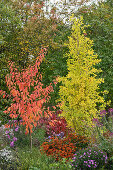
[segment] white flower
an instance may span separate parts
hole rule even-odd
[[[1,150],[0,151],[0,157],[6,161],[7,161],[7,162],[12,160],[13,158],[13,156],[11,150],[8,150],[8,147],[5,148]]]

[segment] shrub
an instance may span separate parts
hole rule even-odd
[[[96,148],[90,148],[88,149],[89,148],[85,149],[79,151],[75,153],[72,159],[73,159],[73,162],[71,164],[73,168],[74,169],[78,170],[79,169],[85,169],[83,170],[91,169],[100,168],[104,166],[107,162],[107,154],[102,152],[102,151]]]
[[[61,161],[50,164],[50,166],[49,167],[53,169],[54,167],[54,169],[58,169],[58,168],[62,170],[67,170],[72,169],[72,167],[69,161],[68,163],[66,158],[63,158]],[[68,160],[73,161],[71,159]]]
[[[7,142],[7,145],[15,149],[17,146],[24,147],[22,146],[29,145],[30,147],[30,140],[29,136],[25,134],[25,128],[22,124],[22,120],[9,120],[9,121],[6,125],[5,123],[5,127],[4,136],[3,136],[5,141]]]
[[[33,144],[34,146],[38,146],[42,144],[45,140],[45,136],[46,132],[44,128],[40,128],[36,130],[35,130],[32,136],[33,140]]]
[[[38,124],[39,127],[45,126],[46,131],[46,135],[49,136],[51,136],[55,134],[59,134],[61,132],[65,133],[63,134],[66,135],[73,130],[67,127],[67,123],[65,119],[66,118],[60,117],[58,117],[58,113],[61,113],[61,111],[56,111],[56,113],[54,112],[53,111],[52,116],[50,116],[47,118],[44,117],[39,119]]]
[[[42,170],[42,169],[46,170],[50,169],[49,167],[49,163],[50,164],[55,162],[55,159],[53,157],[49,156],[48,156],[45,154],[41,154],[39,150],[38,148],[37,150],[37,148],[33,146],[32,150],[32,152],[28,146],[23,147],[25,148],[18,148],[18,155],[20,163],[20,167],[19,165],[18,169],[25,170],[35,169],[37,168],[38,170]]]
[[[16,153],[12,150],[11,151],[9,147],[5,147],[4,149],[0,150],[0,167],[3,169],[16,169],[17,165],[18,165],[18,161]]]
[[[53,137],[55,136],[50,137],[49,141],[43,143],[40,147],[41,152],[44,151],[47,155],[51,155],[56,158],[57,161],[61,159],[62,158],[67,158],[67,160],[70,158],[72,158],[74,153],[78,150],[83,148],[87,147],[89,142],[87,138],[86,137],[77,135],[73,133],[74,134],[69,134],[69,135],[63,138],[57,137]]]

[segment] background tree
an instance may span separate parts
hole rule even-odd
[[[64,41],[68,40],[68,35],[70,34],[69,29],[62,21],[61,19],[57,19],[56,17],[56,13],[55,8],[52,8],[50,12],[49,18],[46,17],[46,12],[43,10],[44,4],[42,1],[33,1],[29,1],[27,4],[26,1],[15,1],[14,5],[13,3],[14,9],[21,18],[23,25],[23,31],[21,31],[18,38],[19,42],[19,46],[18,46],[20,50],[18,50],[19,61],[19,65],[27,66],[33,62],[35,62],[36,57],[38,56],[38,52],[42,47],[46,47],[48,50],[48,52],[41,66],[40,70],[43,76],[43,83],[45,86],[51,82],[58,75],[65,75],[67,71],[66,68],[66,58],[63,58],[63,54],[65,53],[67,49],[68,48],[64,46]],[[50,102],[54,103],[55,100],[58,96],[58,85],[55,87],[54,85],[54,91],[51,97],[52,97]],[[20,60],[20,56],[21,58],[23,60]],[[29,58],[31,57],[32,59]]]
[[[85,6],[78,10],[78,12],[74,15],[78,17],[78,16],[82,15],[84,19],[84,24],[90,25],[91,26],[87,28],[86,33],[87,31],[87,36],[94,41],[93,49],[98,55],[99,59],[101,59],[101,62],[95,66],[97,67],[95,68],[101,68],[102,70],[102,72],[98,74],[98,77],[104,78],[104,83],[101,83],[100,86],[100,91],[102,91],[106,90],[110,92],[104,96],[106,101],[111,100],[111,104],[110,107],[113,107],[113,70],[112,72],[113,66],[113,42],[112,44],[113,36],[113,27],[112,29],[113,23],[112,15],[113,11],[113,4],[112,0],[108,0],[106,1],[97,3],[99,4],[97,5],[93,4],[88,7]]]
[[[1,1],[0,6],[0,20],[1,18],[0,27],[0,35],[1,39],[0,48],[0,72],[1,88],[5,88],[4,80],[5,76],[8,72],[8,60],[11,60],[15,49],[16,49],[17,43],[16,39],[18,35],[19,30],[21,29],[22,23],[19,17],[20,16],[15,16],[15,11],[13,11],[11,7],[9,2],[7,1]],[[15,55],[15,60],[17,60],[16,56]]]
[[[5,77],[8,72],[9,72],[8,67],[8,61],[13,61],[18,68],[21,73],[22,68],[26,68],[31,64],[35,63],[35,61],[39,53],[39,50],[43,47],[47,47],[48,49],[48,54],[45,59],[41,67],[41,71],[44,75],[43,82],[45,86],[50,83],[53,78],[54,80],[54,77],[61,69],[60,74],[62,74],[66,72],[58,66],[65,64],[64,63],[64,59],[60,57],[63,55],[59,55],[60,52],[64,53],[65,49],[64,45],[63,47],[63,43],[64,39],[61,37],[65,37],[66,31],[64,35],[64,32],[63,32],[65,28],[63,22],[62,22],[56,18],[55,17],[55,12],[53,9],[51,12],[51,16],[50,18],[46,18],[43,9],[44,4],[40,1],[29,1],[27,4],[24,0],[22,1],[2,1],[1,6],[1,37],[2,39],[0,48],[1,50],[1,69],[0,67],[1,73],[1,89],[7,91],[9,94],[9,92],[5,83]],[[1,105],[0,103],[1,111],[8,103],[5,99],[1,99]],[[52,57],[52,54],[54,50],[54,57]],[[53,70],[55,70],[53,75]],[[57,94],[55,90],[56,96]],[[55,96],[55,94],[52,95]],[[4,39],[4,44],[3,42]]]
[[[105,102],[103,97],[99,95],[98,88],[99,90],[99,84],[105,81],[101,78],[96,78],[98,72],[102,72],[99,68],[98,70],[94,68],[94,65],[98,64],[101,60],[98,59],[96,54],[94,54],[94,49],[93,51],[92,46],[93,42],[90,39],[85,36],[86,34],[84,27],[87,25],[83,25],[83,20],[81,16],[81,19],[74,19],[74,23],[72,27],[72,33],[70,38],[69,36],[69,45],[68,43],[69,50],[67,64],[68,70],[68,74],[64,77],[59,78],[59,81],[63,82],[62,83],[60,87],[60,92],[59,90],[60,97],[59,101],[61,102],[61,106],[60,107],[63,111],[61,114],[66,120],[69,126],[73,127],[76,132],[87,134],[92,132],[88,130],[93,126],[92,119],[94,118],[98,118],[98,110],[96,107],[97,103],[101,104],[100,105],[99,110],[104,109],[105,105]]]

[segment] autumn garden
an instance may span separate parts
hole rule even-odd
[[[49,12],[48,8],[44,9],[46,5],[45,1],[37,0],[0,0],[0,17],[1,21],[0,36],[0,170],[70,170],[90,170],[94,169],[101,170],[108,170],[113,169],[113,73],[112,69],[113,63],[113,42],[113,30],[112,28],[113,22],[112,18],[113,6],[112,0],[100,1],[97,6],[94,2],[92,5],[85,5],[85,0],[73,2],[73,5],[79,6],[78,10],[70,11],[68,18],[67,13],[69,6],[64,3],[64,9],[60,12],[57,11],[57,6],[53,6]],[[68,22],[64,22],[61,13],[67,17]]]

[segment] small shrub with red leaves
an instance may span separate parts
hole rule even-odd
[[[70,132],[72,132],[72,129],[67,127],[67,123],[65,119],[66,118],[60,117],[58,117],[58,114],[62,111],[57,111],[55,112],[57,113],[53,112],[52,116],[51,116],[47,118],[44,117],[39,119],[38,124],[38,125],[40,128],[44,126],[46,130],[46,134],[47,136],[51,136],[55,134],[60,134],[58,133],[63,132],[65,136]]]

